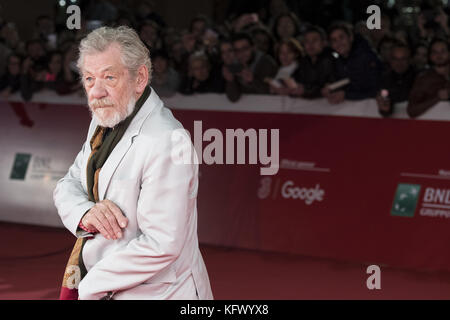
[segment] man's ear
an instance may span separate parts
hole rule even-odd
[[[138,70],[136,80],[136,92],[137,94],[141,94],[144,90],[147,85],[148,85],[149,79],[148,69],[145,65],[141,65]]]

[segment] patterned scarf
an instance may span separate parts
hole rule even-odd
[[[99,126],[98,125],[90,141],[91,151],[87,164],[86,172],[88,196],[89,200],[96,203],[99,201],[98,186],[99,173],[103,165],[114,148],[123,136],[132,120],[146,100],[150,94],[151,89],[147,86],[141,96],[137,101],[133,112],[124,120],[118,124],[112,129]],[[60,293],[60,300],[78,300],[78,285],[87,273],[85,266],[82,259],[82,250],[87,240],[92,239],[93,236],[77,239],[73,248],[66,267]]]

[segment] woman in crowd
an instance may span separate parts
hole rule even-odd
[[[295,88],[295,82],[292,77],[296,71],[298,67],[298,61],[303,55],[303,49],[300,44],[295,38],[290,38],[281,42],[278,47],[277,53],[277,57],[279,65],[280,66],[277,73],[273,79],[268,80],[270,87],[270,92],[273,94],[285,95],[289,94],[291,90]]]
[[[272,32],[277,41],[286,40],[290,38],[296,38],[300,35],[301,31],[301,25],[299,20],[295,14],[291,13],[282,13],[275,19]]]

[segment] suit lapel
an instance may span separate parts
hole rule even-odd
[[[130,148],[132,144],[132,140],[129,133],[127,128],[127,131],[122,138],[117,144],[105,162],[103,166],[100,171],[98,184],[99,200],[104,200],[104,196],[112,176],[122,159]]]
[[[152,88],[151,93],[128,127],[122,138],[117,144],[105,162],[100,171],[98,184],[99,200],[103,200],[112,177],[119,164],[130,148],[133,142],[134,137],[138,135],[145,120],[158,105],[163,104]]]

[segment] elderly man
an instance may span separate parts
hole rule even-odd
[[[54,192],[54,201],[64,225],[78,238],[66,268],[61,295],[61,299],[213,299],[207,271],[198,246],[196,200],[198,184],[198,165],[175,162],[173,150],[192,148],[191,142],[181,125],[149,86],[151,75],[151,63],[147,49],[132,29],[122,26],[114,29],[106,27],[96,29],[81,41],[78,65],[93,118],[89,128],[87,139],[65,177],[59,181]],[[184,139],[179,139],[181,133],[185,135]]]

